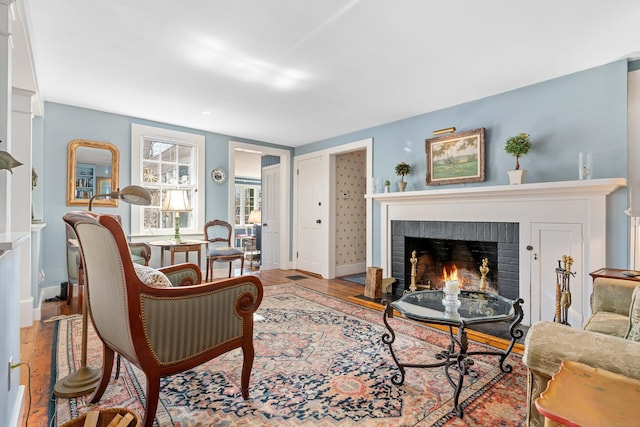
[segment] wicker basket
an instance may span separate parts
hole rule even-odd
[[[134,418],[127,427],[139,427],[142,425],[141,420],[138,414],[125,408],[114,408],[110,409],[105,409],[99,410],[100,414],[97,425],[97,427],[106,427],[117,414],[124,416],[128,413],[134,414]],[[86,414],[83,415],[68,421],[61,425],[61,427],[83,427],[85,422]]]

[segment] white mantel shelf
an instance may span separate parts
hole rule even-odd
[[[626,187],[627,181],[623,178],[607,178],[603,179],[566,181],[510,185],[467,187],[445,188],[430,190],[370,194],[365,195],[366,198],[373,199],[383,203],[408,202],[430,200],[443,200],[464,198],[465,200],[507,197],[511,199],[528,199],[540,197],[563,196],[607,195],[622,187]]]

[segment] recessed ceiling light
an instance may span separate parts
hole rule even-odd
[[[200,114],[205,115],[211,115],[211,112],[209,111],[204,111]]]

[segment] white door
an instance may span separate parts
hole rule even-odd
[[[571,256],[575,261],[571,269],[576,274],[570,278],[570,286],[572,301],[568,314],[568,321],[573,327],[582,328],[584,316],[583,309],[583,280],[582,273],[583,269],[582,250],[582,229],[581,224],[531,223],[531,243],[532,247],[531,256],[531,324],[539,320],[554,321],[556,298],[556,275],[555,270],[563,255]]]
[[[280,203],[280,164],[272,166],[262,168],[262,228],[261,269],[266,270],[275,269],[280,267],[280,217],[279,213]]]
[[[299,160],[297,171],[297,195],[298,199],[297,228],[297,248],[296,265],[298,269],[322,275],[322,270],[325,263],[325,244],[322,233],[326,233],[327,227],[324,221],[326,208],[325,196],[327,184],[322,167],[322,156]]]

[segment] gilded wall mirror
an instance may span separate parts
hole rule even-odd
[[[119,151],[117,147],[110,143],[77,139],[69,142],[68,149],[67,192],[67,205],[88,206],[90,200],[94,195],[111,193],[119,188]],[[105,206],[118,207],[118,200],[109,198],[96,198],[93,202],[93,206]]]

